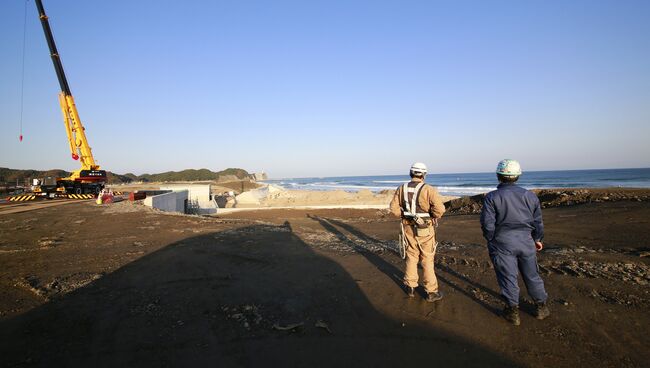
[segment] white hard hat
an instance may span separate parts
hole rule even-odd
[[[522,174],[521,167],[518,161],[511,159],[504,159],[499,162],[497,166],[496,173],[501,175],[508,176],[519,176]]]
[[[411,166],[410,171],[412,173],[419,173],[426,174],[427,172],[427,168],[425,164],[420,162],[416,162]]]

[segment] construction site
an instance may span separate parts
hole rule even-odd
[[[110,179],[118,175],[99,165],[89,144],[98,128],[82,124],[42,1],[34,0],[60,88],[59,100],[70,156],[80,167],[73,171],[0,171],[0,367],[175,367],[198,366],[243,367],[396,367],[427,364],[448,367],[650,367],[650,313],[650,188],[567,188],[532,190],[541,202],[546,230],[545,247],[538,252],[538,270],[548,288],[550,316],[542,321],[534,316],[535,302],[522,291],[521,326],[510,325],[502,317],[503,300],[479,222],[485,195],[441,196],[446,213],[435,226],[435,268],[443,299],[432,303],[421,287],[410,297],[403,281],[405,250],[400,231],[401,221],[388,210],[395,190],[291,190],[268,182],[268,174],[229,168],[217,173],[191,169],[197,180],[174,180],[177,176],[133,175],[123,182]]]
[[[449,366],[645,366],[646,359],[650,272],[648,240],[649,191],[612,192],[594,194],[612,200],[572,205],[552,204],[544,213],[551,241],[540,255],[540,266],[551,296],[551,317],[543,322],[523,314],[521,327],[509,326],[499,316],[501,302],[471,202],[449,202],[449,215],[440,223],[436,270],[446,300],[432,305],[419,298],[407,298],[401,284],[401,259],[397,253],[396,220],[383,209],[274,209],[242,211],[228,214],[190,215],[153,209],[140,200],[98,205],[94,199],[26,202],[15,206],[0,204],[0,335],[3,366],[83,366],[164,366],[201,365],[250,366],[321,366],[344,365],[384,366],[432,359]],[[606,223],[598,214],[609,213]]]

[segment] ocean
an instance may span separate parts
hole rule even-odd
[[[650,168],[634,169],[571,170],[561,171],[536,171],[524,172],[518,183],[527,189],[550,188],[587,188],[620,187],[650,188]],[[274,184],[290,190],[341,190],[353,192],[366,189],[375,192],[388,189],[394,189],[401,184],[409,180],[408,175],[387,175],[385,176],[358,176],[336,177],[306,178],[292,178],[272,180],[266,180],[265,183]],[[484,173],[431,174],[426,177],[426,182],[438,188],[439,192],[444,195],[455,196],[465,196],[488,192],[496,188],[497,180],[494,172]]]

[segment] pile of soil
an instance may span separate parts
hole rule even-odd
[[[263,185],[251,180],[235,180],[233,181],[220,181],[213,185],[216,187],[227,188],[223,191],[232,190],[237,193],[241,193],[262,187]]]
[[[466,197],[462,197],[445,202],[446,212],[447,210],[447,215],[452,214],[477,214],[481,212],[483,200],[486,194],[480,194],[474,196]]]
[[[548,208],[598,202],[635,201],[650,201],[650,191],[646,189],[626,188],[604,188],[602,189],[540,189],[532,190],[540,200],[542,208]],[[482,209],[482,204],[486,194],[480,194],[469,197],[463,197],[446,202],[445,204],[448,214],[479,214]]]
[[[543,208],[563,206],[596,202],[617,201],[646,201],[650,200],[650,192],[646,189],[632,189],[610,188],[602,189],[565,189],[559,190],[555,189],[545,190],[534,190],[539,198]]]

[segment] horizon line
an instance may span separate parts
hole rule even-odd
[[[563,169],[551,170],[547,169],[543,170],[531,170],[523,171],[522,174],[536,172],[556,172],[579,171],[592,171],[615,170],[637,170],[650,169],[650,167],[627,167],[623,168],[608,168],[586,169]],[[295,177],[272,178],[266,180],[276,180],[299,179],[329,178],[358,177],[388,176],[408,176],[408,174],[382,174],[380,175],[351,175],[329,176],[321,176],[301,177],[293,176]],[[483,171],[481,172],[439,172],[426,174],[427,176],[434,175],[454,175],[477,174],[497,174],[492,171]]]

